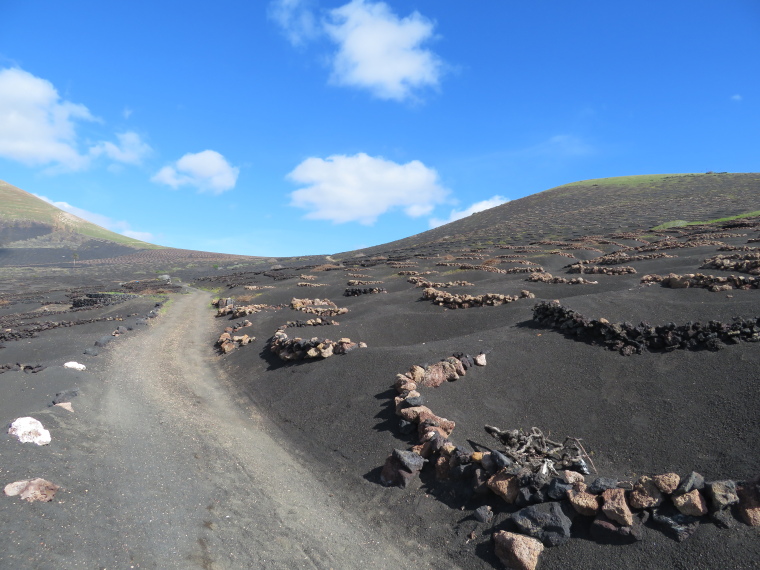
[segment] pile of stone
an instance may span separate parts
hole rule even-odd
[[[338,308],[336,304],[327,299],[304,299],[292,298],[290,305],[291,309],[303,312],[317,315],[321,317],[329,317],[347,313],[348,308]]]
[[[348,273],[349,276],[354,278],[361,279],[363,278],[370,279],[373,277],[370,275],[358,273]]]
[[[516,260],[521,259],[519,260],[524,260],[524,255],[522,254],[506,254],[504,255],[497,255],[496,258],[499,259],[505,259]]]
[[[284,325],[283,325],[277,330],[284,330],[287,328],[301,328],[307,326],[325,326],[336,325],[340,324],[336,321],[317,317],[313,319],[309,319],[305,321],[298,320],[294,321],[289,321]]]
[[[464,294],[453,294],[430,287],[423,290],[423,300],[431,300],[434,304],[452,309],[460,309],[485,306],[495,306],[507,304],[523,298],[535,298],[535,295],[526,290],[521,291],[520,295],[514,296],[490,293],[475,296]]]
[[[217,346],[221,353],[227,354],[240,347],[248,345],[251,342],[255,340],[255,337],[251,337],[247,334],[239,335],[234,335],[232,331],[225,330],[220,336],[216,343]]]
[[[486,257],[482,254],[470,254],[468,255],[464,255],[458,256],[454,259],[461,260],[481,260],[485,258]]]
[[[519,267],[511,268],[505,271],[505,273],[510,274],[535,273],[542,273],[546,271],[541,265],[537,265],[534,267]]]
[[[701,349],[718,350],[725,348],[727,344],[736,344],[741,341],[752,342],[760,342],[760,319],[737,319],[731,324],[714,321],[704,324],[696,322],[678,326],[673,323],[657,326],[641,323],[637,327],[630,323],[611,323],[605,319],[587,319],[580,314],[553,301],[537,303],[533,310],[533,320],[543,326],[556,329],[568,336],[575,337],[583,341],[607,347],[624,355],[640,354],[646,350],[653,351],[670,351],[678,349],[697,350]]]
[[[229,314],[233,318],[239,318],[260,312],[265,309],[274,308],[266,304],[254,304],[242,306],[236,306],[232,298],[220,298],[212,302],[212,306],[217,307],[217,317],[228,316]]]
[[[299,278],[305,281],[315,281],[317,277],[313,275],[303,274],[301,274]]]
[[[363,288],[355,287],[350,288],[346,288],[344,292],[344,296],[350,297],[351,296],[358,296],[368,294],[374,294],[387,293],[386,288],[373,287]]]
[[[445,463],[447,469],[459,467],[458,458],[462,451],[447,439],[455,428],[455,422],[437,416],[427,407],[423,405],[423,400],[418,388],[423,387],[437,387],[448,381],[455,381],[464,376],[469,368],[486,365],[486,356],[482,353],[475,357],[458,353],[430,366],[412,366],[407,373],[398,374],[394,385],[398,395],[394,400],[396,415],[400,417],[399,427],[401,432],[408,434],[417,432],[420,443],[408,451],[395,449],[387,459],[380,475],[381,483],[386,486],[398,486],[404,488],[418,475],[426,462],[435,463],[437,474],[443,472]]]
[[[750,252],[750,253],[726,255],[720,255],[707,259],[700,268],[712,268],[727,271],[734,271],[756,275],[760,275],[760,252]]]
[[[490,265],[478,265],[464,264],[448,262],[440,262],[435,265],[445,267],[456,267],[461,270],[479,270],[488,272],[506,274],[508,271],[501,269],[497,268]]]
[[[464,281],[452,281],[443,283],[435,282],[431,282],[426,280],[421,277],[411,276],[407,281],[419,287],[430,288],[447,288],[461,286],[474,286],[474,284],[470,282]]]
[[[753,252],[757,252],[759,247],[747,246],[742,246],[724,245],[726,246],[719,247],[717,251],[734,251]],[[755,240],[749,240],[750,243]]]
[[[532,282],[541,282],[553,284],[598,284],[598,281],[592,281],[579,277],[568,279],[561,277],[555,277],[551,274],[546,272],[540,273],[533,273],[525,280]]]
[[[272,286],[265,286],[251,285],[248,285],[244,286],[244,289],[253,291],[269,289],[273,289],[276,287]]]
[[[36,373],[40,372],[46,368],[46,367],[40,364],[33,365],[17,363],[7,363],[9,364],[0,365],[0,374],[6,372],[21,371],[27,373]]]
[[[535,252],[540,249],[537,245],[531,245],[527,246],[523,245],[500,245],[498,249],[511,250],[518,250],[515,252]]]
[[[387,265],[392,268],[403,269],[417,267],[418,264],[415,262],[401,262],[387,261]]]
[[[605,266],[587,266],[580,263],[576,263],[567,267],[567,272],[570,273],[593,274],[618,275],[631,274],[636,274],[637,272],[634,267],[628,266],[611,267]]]
[[[712,239],[716,240],[732,238],[741,237],[745,237],[748,235],[745,233],[717,232],[704,232],[686,238],[686,241],[695,241],[708,239]]]
[[[127,293],[87,293],[82,297],[77,297],[72,299],[72,308],[109,306],[122,303],[130,299],[138,298],[140,295]]]
[[[320,339],[316,337],[309,339],[296,338],[290,339],[280,328],[269,340],[268,345],[269,350],[284,361],[291,361],[307,359],[327,358],[336,354],[345,354],[356,348],[366,348],[366,343],[356,343],[347,338],[342,338],[336,342],[328,339]]]
[[[663,287],[676,288],[705,288],[713,292],[718,292],[736,289],[747,290],[760,288],[760,277],[752,277],[736,276],[732,275],[727,277],[721,276],[705,275],[700,273],[679,275],[672,273],[666,276],[655,274],[644,275],[641,279],[641,284],[648,284],[661,283]]]
[[[588,264],[613,265],[633,262],[636,261],[657,259],[666,258],[674,258],[678,256],[662,253],[645,254],[635,255],[630,255],[624,252],[618,251],[592,259],[579,261],[578,264]]]
[[[382,284],[384,281],[376,280],[364,280],[352,279],[347,282],[347,286],[356,286],[371,285]]]
[[[318,283],[304,282],[298,282],[297,285],[299,287],[321,287],[328,286],[325,284]]]
[[[547,252],[548,254],[557,255],[573,259],[577,258],[572,254],[567,252],[565,252],[558,250],[551,250]]]
[[[705,240],[701,240],[685,242],[678,241],[672,238],[668,238],[654,242],[648,245],[640,246],[633,248],[633,251],[637,251],[642,252],[689,248],[709,246],[723,246],[727,245],[723,241]]]

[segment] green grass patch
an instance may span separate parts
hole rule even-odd
[[[726,222],[744,218],[760,217],[760,210],[754,211],[732,216],[703,221],[694,221],[690,222],[682,220],[677,220],[664,223],[650,229],[655,230],[662,230],[674,227],[679,227],[710,224]]]

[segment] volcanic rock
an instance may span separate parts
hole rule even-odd
[[[633,517],[625,498],[625,492],[623,489],[613,488],[604,491],[602,495],[603,501],[602,509],[605,515],[622,526],[631,526],[633,523]]]
[[[550,547],[559,545],[569,540],[572,521],[568,514],[570,509],[564,509],[560,502],[550,502],[530,506],[519,511],[512,516],[512,520],[523,533],[539,540],[546,546]]]
[[[539,556],[545,547],[540,541],[530,537],[504,531],[500,531],[494,534],[495,550],[496,555],[507,568],[515,570],[535,570],[538,563]]]

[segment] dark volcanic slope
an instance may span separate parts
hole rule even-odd
[[[678,220],[690,222],[705,221],[742,214],[760,208],[760,173],[722,173],[718,174],[684,174],[631,176],[581,181],[561,186],[513,201],[441,227],[403,239],[363,250],[368,253],[377,253],[421,247],[507,243],[521,243],[538,239],[566,239],[576,236],[643,229]]]

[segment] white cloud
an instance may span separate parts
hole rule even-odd
[[[502,196],[497,195],[485,200],[475,203],[463,210],[452,210],[448,218],[444,220],[433,218],[429,220],[430,227],[433,228],[464,218],[474,213],[483,211],[500,205],[509,201],[508,199]]]
[[[131,226],[127,221],[117,221],[107,216],[86,210],[70,204],[64,201],[54,201],[44,196],[35,194],[35,196],[60,209],[111,231],[130,237],[144,241],[149,241],[155,238],[153,233],[130,230]]]
[[[122,115],[124,119],[129,119],[132,114],[133,114],[133,110],[131,108],[127,107],[125,107],[122,112]]]
[[[174,188],[185,185],[195,186],[201,192],[207,191],[213,194],[220,194],[235,187],[240,168],[231,166],[221,154],[212,150],[205,150],[198,153],[187,153],[173,165],[164,167],[150,179],[154,182],[165,184]]]
[[[328,220],[338,223],[355,221],[367,225],[373,224],[378,216],[394,208],[401,208],[405,214],[411,217],[417,217],[429,214],[436,204],[445,202],[449,191],[439,183],[437,172],[417,160],[402,164],[361,153],[352,156],[334,155],[324,159],[311,157],[305,160],[286,176],[291,180],[306,186],[291,193],[291,205],[310,210],[305,217],[309,219]]]
[[[118,144],[108,141],[102,141],[90,146],[86,153],[82,151],[77,131],[80,122],[102,122],[90,113],[86,106],[63,100],[51,82],[18,68],[0,69],[0,156],[31,166],[50,166],[54,170],[77,171],[87,169],[91,164],[93,158],[104,156],[117,163],[138,164],[151,149],[136,132],[117,133]]]
[[[89,158],[79,153],[76,142],[76,121],[97,121],[84,105],[77,104],[61,99],[56,89],[50,82],[17,68],[0,69],[0,156],[31,166],[55,164],[70,170],[79,170],[88,167]]]
[[[442,72],[443,64],[440,58],[431,51],[420,47],[423,43],[433,38],[434,23],[416,11],[404,18],[398,18],[384,2],[371,2],[364,0],[354,0],[329,12],[329,20],[323,24],[328,36],[339,46],[333,61],[332,79],[336,84],[368,89],[377,97],[383,99],[404,100],[413,96],[416,90],[426,87],[437,87]]]
[[[736,94],[731,97],[731,100],[738,102],[742,101],[743,99],[742,95],[738,94]]]
[[[270,18],[279,24],[288,40],[295,46],[303,45],[307,41],[313,39],[318,36],[321,30],[315,17],[311,0],[274,0],[270,3],[268,12]]]
[[[119,141],[119,145],[106,141],[101,142],[91,147],[90,152],[91,156],[96,156],[105,155],[113,160],[117,162],[128,164],[140,164],[145,156],[150,153],[152,149],[148,144],[143,142],[138,134],[130,131],[116,135]]]

